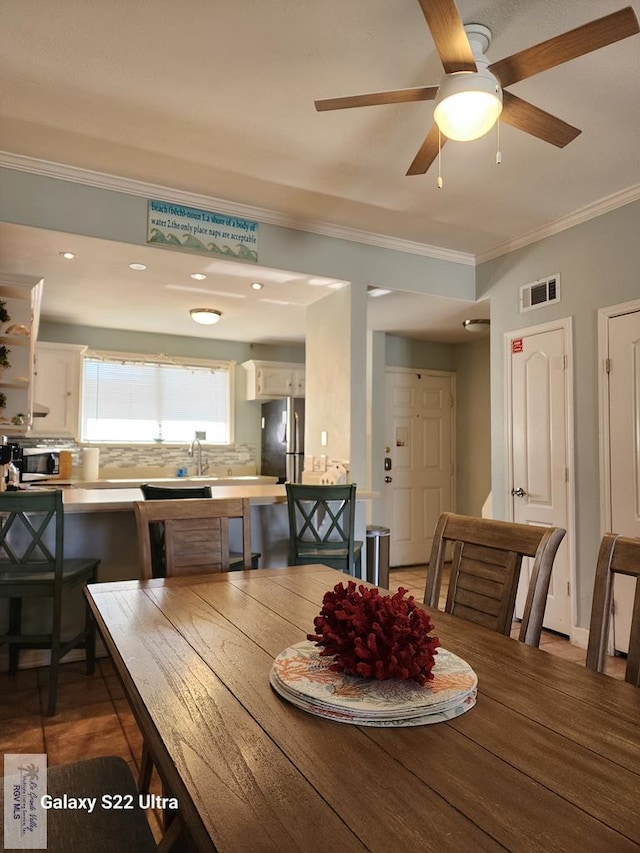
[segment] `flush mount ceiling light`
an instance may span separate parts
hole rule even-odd
[[[146,265],[141,263],[129,263],[129,268],[136,271],[142,271],[147,269]]]
[[[251,288],[255,290],[260,290],[262,289],[264,285],[259,282],[255,281],[251,283]]]
[[[63,251],[59,253],[61,257],[68,260],[75,259],[76,257],[75,253],[68,251]]]
[[[197,323],[204,325],[212,325],[218,323],[223,313],[215,309],[205,308],[190,309],[191,318]]]
[[[201,273],[194,273],[189,276],[194,280],[201,281],[206,279],[206,275]]]
[[[462,324],[465,330],[471,333],[476,334],[484,332],[488,330],[490,326],[490,319],[465,319]]]

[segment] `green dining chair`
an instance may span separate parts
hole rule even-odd
[[[362,542],[354,540],[355,528],[356,484],[338,485],[311,485],[286,483],[289,524],[289,565],[298,565],[320,563],[357,577],[361,577],[361,558]]]
[[[64,557],[64,518],[62,491],[17,491],[0,493],[0,598],[8,599],[9,609],[8,630],[0,636],[0,643],[7,643],[9,647],[9,674],[15,674],[18,668],[21,648],[47,649],[51,652],[47,715],[54,715],[56,710],[58,670],[60,661],[72,648],[84,648],[86,652],[87,673],[92,674],[95,667],[95,626],[85,602],[85,620],[83,629],[70,639],[62,639],[62,618],[63,606],[74,588],[97,581],[97,571],[100,560],[92,557],[68,558]],[[52,604],[51,630],[47,632],[28,632],[23,626],[23,603],[29,599],[50,600]]]

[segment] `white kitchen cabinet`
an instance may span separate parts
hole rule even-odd
[[[0,433],[11,435],[25,435],[31,422],[33,391],[32,385],[33,375],[34,343],[37,336],[43,281],[39,278],[20,275],[4,275],[0,276],[0,296],[2,315],[0,322],[0,353],[3,364],[0,368]]]
[[[242,364],[247,374],[247,400],[269,400],[292,396],[305,397],[305,367],[301,364],[250,360]]]
[[[39,436],[77,438],[79,434],[79,424],[82,356],[86,346],[41,342],[37,342],[35,349],[34,388],[34,403],[48,407],[49,413],[44,417],[34,417],[31,434]]]

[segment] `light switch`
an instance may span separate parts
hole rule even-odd
[[[321,446],[326,447],[328,443],[328,435],[326,430],[322,430],[321,432],[320,439]]]

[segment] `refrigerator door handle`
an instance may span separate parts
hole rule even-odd
[[[293,415],[294,420],[293,439],[293,452],[298,453],[300,445],[299,424],[299,417],[297,412],[294,412]]]

